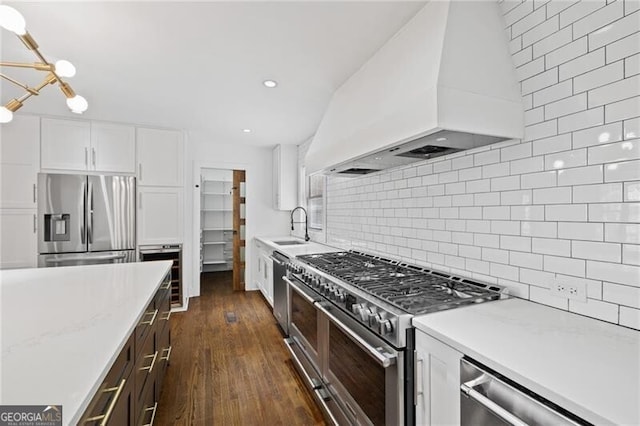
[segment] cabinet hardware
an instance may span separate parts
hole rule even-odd
[[[95,169],[96,163],[96,152],[95,148],[92,148],[92,163]]]
[[[159,403],[155,402],[153,407],[149,407],[144,409],[145,413],[151,411],[152,411],[152,413],[151,418],[149,423],[142,425],[145,426],[152,426],[154,422],[158,404]]]
[[[141,322],[140,324],[143,325],[147,325],[152,326],[155,320],[158,313],[158,309],[156,309],[152,312],[154,313],[148,312],[146,312],[145,315],[153,314],[150,321]]]
[[[163,352],[167,351],[166,352],[166,356],[161,357],[160,359],[163,360],[167,361],[168,364],[169,362],[172,350],[172,346],[168,346],[170,347],[163,349]]]
[[[168,281],[165,285],[161,287],[161,290],[167,290],[169,289],[171,285],[171,281]]]
[[[139,169],[138,173],[138,177],[140,181],[144,180],[142,178],[142,163],[139,163],[138,168]]]
[[[167,314],[166,317],[160,319],[167,321],[169,321],[172,311],[170,309],[168,312],[167,310]]]
[[[152,371],[156,361],[158,355],[158,351],[156,350],[153,355],[148,355],[144,356],[144,359],[152,358],[151,364],[149,366],[140,368],[139,370],[142,371],[147,370],[148,374],[151,374]]]
[[[85,152],[85,165],[87,168],[89,164],[88,163],[88,148],[86,147],[84,148]]]
[[[142,193],[139,193],[139,200],[138,205],[139,203],[139,209],[142,210]]]
[[[37,201],[37,188],[35,182],[33,185],[33,202],[36,203]]]
[[[119,386],[115,387],[107,388],[102,391],[104,393],[110,393],[115,392],[114,398],[113,398],[104,414],[92,417],[85,420],[85,423],[100,421],[98,426],[103,426],[107,424],[112,414],[116,404],[121,394],[127,379],[122,379]]]
[[[34,234],[37,233],[37,215],[35,214],[33,214],[33,230]]]
[[[423,359],[417,357],[414,352],[414,375],[415,373],[414,380],[415,386],[416,386],[414,394],[414,405],[417,405],[418,401],[418,397],[423,395],[422,371],[422,365],[424,361]]]

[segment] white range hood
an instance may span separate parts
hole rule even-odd
[[[523,104],[510,53],[501,12],[496,1],[431,1],[335,92],[309,148],[305,161],[307,173],[324,172],[361,174],[508,139],[521,138],[524,130]]]

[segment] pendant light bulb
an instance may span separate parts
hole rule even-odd
[[[66,60],[59,60],[55,62],[55,73],[61,77],[67,77],[65,78],[73,77],[76,73],[76,69],[74,65],[70,62]]]
[[[81,114],[86,111],[88,107],[88,103],[85,98],[79,95],[67,99],[66,103],[72,112],[77,114]]]
[[[9,6],[4,5],[0,5],[0,25],[7,30],[11,31],[20,36],[25,35],[26,33],[26,22],[22,14],[15,9]]]
[[[1,107],[0,108],[0,123],[7,123],[12,121],[13,116],[13,112],[7,108],[3,106]]]

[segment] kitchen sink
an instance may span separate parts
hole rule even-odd
[[[304,242],[296,240],[286,240],[284,241],[274,241],[275,244],[280,245],[286,246],[287,245],[302,245],[307,243],[305,242]]]

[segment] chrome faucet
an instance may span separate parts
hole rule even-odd
[[[309,235],[308,234],[308,216],[307,212],[305,208],[301,206],[298,206],[291,211],[291,229],[293,232],[294,228],[294,223],[304,223],[302,222],[294,222],[294,214],[296,210],[301,209],[304,213],[305,217],[304,221],[305,227],[305,238],[304,236],[305,241],[309,241],[310,239]]]

